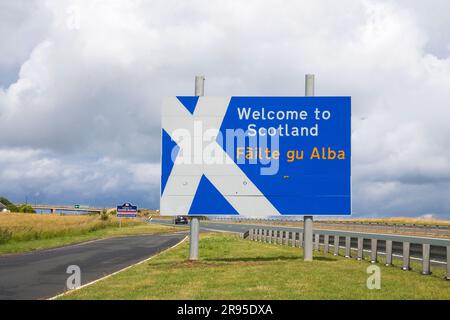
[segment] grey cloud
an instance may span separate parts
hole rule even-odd
[[[19,195],[31,185],[34,193],[41,189],[49,198],[62,199],[66,193],[110,202],[110,194],[119,195],[124,192],[156,207],[158,203],[158,168],[160,149],[160,105],[164,96],[193,94],[193,75],[203,74],[207,76],[206,91],[207,95],[303,95],[303,76],[311,71],[317,75],[317,95],[351,95],[353,103],[353,174],[354,206],[356,214],[435,214],[448,217],[450,202],[443,194],[450,193],[448,180],[450,169],[450,129],[448,125],[450,93],[450,61],[442,46],[449,42],[450,35],[443,31],[437,38],[434,29],[449,25],[439,12],[428,13],[423,4],[387,1],[325,1],[321,2],[221,1],[209,6],[203,2],[157,1],[147,2],[119,1],[112,4],[100,1],[75,4],[69,1],[36,2],[37,11],[49,19],[24,17],[21,25],[39,24],[38,33],[15,32],[16,22],[7,23],[12,37],[18,37],[25,45],[9,53],[8,66],[21,65],[15,84],[0,86],[0,149],[7,153],[15,149],[36,151],[33,160],[23,161],[19,170],[13,161],[3,161],[0,176],[9,179],[10,187],[0,187],[0,192]],[[122,190],[117,181],[128,181],[131,171],[137,190]],[[450,8],[447,3],[439,2],[440,13]],[[16,171],[29,173],[14,178]],[[91,177],[93,182],[82,180],[80,176]],[[87,194],[82,186],[89,185]]]

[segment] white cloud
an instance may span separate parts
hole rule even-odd
[[[392,1],[218,1],[213,4],[200,1],[65,1],[47,0],[6,9],[17,18],[7,22],[9,38],[20,38],[21,45],[8,51],[7,58],[0,58],[0,65],[16,66],[19,71],[17,82],[0,87],[0,150],[8,155],[1,160],[0,178],[9,179],[11,187],[0,187],[0,193],[10,193],[19,198],[32,180],[34,188],[55,195],[70,192],[73,197],[101,198],[104,203],[109,200],[107,193],[121,194],[122,180],[129,181],[147,205],[157,206],[159,162],[160,106],[163,96],[192,94],[194,74],[207,75],[206,91],[207,95],[303,95],[303,74],[312,72],[317,75],[317,95],[351,95],[353,103],[353,173],[354,207],[356,214],[401,214],[415,215],[429,212],[449,218],[450,200],[444,195],[450,193],[450,108],[450,59],[444,50],[450,42],[450,33],[435,35],[436,25],[450,27],[444,13],[450,8],[446,2],[439,2],[429,15],[422,2]],[[23,158],[17,165],[10,155],[18,150]],[[16,30],[18,24],[32,27]],[[40,14],[31,16],[27,9]]]

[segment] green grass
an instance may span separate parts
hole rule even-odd
[[[124,220],[121,225],[117,218],[112,217],[106,221],[103,221],[96,216],[70,216],[23,214],[2,214],[0,218],[0,255],[6,254],[27,252],[40,249],[46,249],[98,239],[120,236],[150,234],[165,233],[181,230],[174,227],[151,224],[138,220]]]
[[[239,239],[236,235],[216,234],[202,235],[200,243],[200,260],[196,262],[187,262],[188,241],[146,262],[92,285],[65,295],[61,299],[450,299],[450,283],[442,279],[444,271],[439,269],[433,270],[434,274],[430,276],[422,276],[416,271],[402,271],[399,265],[392,267],[381,266],[381,290],[370,290],[366,288],[368,262],[316,253],[314,262],[303,262],[301,249],[271,244],[259,243]]]

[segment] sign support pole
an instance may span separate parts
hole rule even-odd
[[[199,224],[199,218],[194,216],[190,220],[190,235],[189,260],[198,260],[199,256],[199,232],[200,228]],[[195,76],[195,96],[204,96],[204,86],[205,76]]]
[[[304,216],[304,261],[313,261],[313,216]],[[314,96],[314,74],[305,74],[305,96]]]

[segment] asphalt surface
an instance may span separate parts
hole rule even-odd
[[[154,235],[121,237],[94,241],[52,249],[36,251],[29,253],[0,256],[0,300],[33,299],[44,299],[52,297],[67,290],[66,281],[71,274],[66,273],[68,266],[73,265],[79,266],[81,270],[81,284],[85,284],[122,269],[145,259],[176,244],[187,235],[183,233]]]
[[[212,231],[231,232],[244,233],[253,228],[262,228],[262,224],[235,223],[206,221],[200,221],[200,230],[205,231]],[[446,248],[438,246],[431,246],[430,251],[430,257],[433,264],[439,264],[446,263]],[[410,255],[412,259],[421,260],[422,256],[422,246],[419,244],[411,244],[410,249]],[[278,226],[263,225],[265,229],[283,231],[298,231],[302,228]],[[403,255],[403,244],[398,242],[393,242],[393,254],[399,256]],[[380,240],[378,243],[377,248],[380,253],[384,253],[386,246],[385,241]],[[366,250],[371,250],[371,244],[370,239],[365,239],[362,247]],[[171,220],[153,219],[153,223],[168,224],[172,224]],[[351,245],[352,249],[357,248],[357,240],[352,238]],[[339,245],[343,247],[345,246],[345,238],[340,237]],[[330,244],[334,243],[334,238],[330,236]],[[320,242],[323,243],[323,238],[321,235]]]

